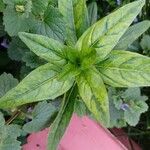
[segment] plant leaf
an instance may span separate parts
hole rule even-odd
[[[141,10],[145,2],[145,0],[138,0],[138,1],[130,3],[122,7],[116,11],[105,17],[104,18],[93,25],[81,36],[76,45],[76,48],[82,52],[82,55],[84,55],[91,52],[88,51],[91,50],[89,47],[92,47],[96,49],[97,53],[97,62],[98,62],[104,59],[110,52],[118,42],[121,37],[125,32],[134,19],[138,14]]]
[[[89,26],[88,10],[87,9],[86,4],[86,0],[73,0],[74,2],[73,8],[74,10],[74,19],[76,32],[77,38],[79,38]]]
[[[33,19],[30,25],[33,32],[34,33],[42,35],[47,36],[50,38],[52,38],[59,41],[64,42],[66,36],[65,33],[65,25],[63,19],[63,17],[57,8],[54,7],[49,5],[46,10],[45,10],[43,15],[39,17],[38,16],[34,18]]]
[[[68,77],[67,80],[58,80],[59,73],[58,72],[58,68],[55,66],[48,63],[40,67],[39,67],[33,71],[18,84],[18,86],[9,91],[7,94],[0,99],[0,108],[10,108],[29,103],[38,101],[50,99],[54,99],[59,96],[61,95],[70,89],[74,81],[74,79],[70,76],[67,74]]]
[[[77,78],[77,82],[79,91],[79,93],[82,99],[86,105],[87,107],[93,114],[96,119],[106,126],[110,125],[109,124],[109,105],[107,93],[106,88],[100,76],[99,72],[95,69],[91,69],[83,73]]]
[[[22,59],[22,61],[26,63],[26,67],[27,66],[33,69],[34,68],[36,68],[40,66],[45,64],[46,63],[45,60],[44,60],[40,58],[32,52],[26,52]]]
[[[25,0],[19,3],[18,1],[9,1],[5,0],[4,3],[8,5],[6,7],[3,14],[4,15],[3,18],[5,27],[5,31],[7,31],[10,36],[15,36],[19,33],[17,32],[29,31],[30,27],[29,24],[30,20],[30,16],[32,4],[31,0]],[[18,6],[17,5],[20,6],[20,5],[26,9],[22,12],[19,12],[14,8]]]
[[[51,131],[49,135],[48,142],[48,148],[46,149],[56,150],[60,140],[65,132],[66,129],[69,123],[72,116],[74,110],[74,106],[77,92],[76,89],[76,85],[74,88],[70,89],[70,90],[66,95],[63,100],[61,108],[55,120],[51,126]]]
[[[35,107],[32,113],[32,121],[31,121],[27,123],[23,126],[23,130],[24,130],[29,133],[41,131],[39,130],[42,130],[47,127],[48,124],[50,124],[51,118],[53,116],[57,109],[56,110],[55,106],[50,103],[48,103],[45,101],[38,103]]]
[[[88,13],[86,5],[86,0],[59,0],[58,3],[59,9],[63,16],[64,16],[64,20],[66,25],[67,39],[67,44],[71,46],[74,46],[77,40],[77,38],[79,38],[88,27],[89,25],[88,17]]]
[[[32,6],[33,4],[32,9],[32,10],[35,15],[39,14],[42,15],[47,8],[49,1],[50,0],[32,0]]]
[[[17,141],[17,137],[19,137],[21,132],[21,130],[18,125],[5,125],[5,121],[1,112],[0,113],[0,142],[1,140],[0,145],[0,149],[3,150],[21,150],[21,145],[20,147],[21,142]]]
[[[18,84],[18,80],[14,78],[11,74],[3,73],[4,74],[0,75],[0,97],[4,96],[6,93]]]
[[[58,0],[58,4],[59,10],[62,14],[64,19],[64,21],[66,25],[66,31],[67,37],[66,41],[67,39],[67,44],[72,46],[73,44],[74,46],[77,40],[75,27],[74,16],[73,4],[73,0]]]
[[[148,51],[149,50],[150,52],[150,41],[149,43],[150,39],[150,36],[148,35],[144,35],[140,43],[140,44],[142,48],[142,49],[146,51],[147,50]]]
[[[21,61],[26,52],[30,51],[29,50],[27,47],[19,38],[15,37],[13,38],[12,39],[11,43],[10,43],[7,51],[8,55],[12,60]]]
[[[88,13],[90,25],[93,25],[97,20],[97,11],[98,11],[97,7],[97,3],[95,2],[91,2],[88,6]]]
[[[124,50],[128,49],[129,46],[140,36],[150,27],[150,21],[143,21],[141,22],[136,24],[130,27],[129,28],[121,38],[118,43],[115,47],[114,49],[117,50],[123,49]]]
[[[18,34],[21,39],[30,49],[32,51],[37,55],[42,58],[50,62],[55,63],[60,63],[60,64],[64,62],[65,60],[61,57],[62,49],[64,49],[65,46],[61,43],[51,38],[49,38],[45,36],[34,34],[26,33],[22,32]]]
[[[109,58],[102,62],[97,65],[98,69],[100,72],[103,79],[105,83],[115,87],[131,87],[146,86],[150,86],[150,58],[139,54],[126,51],[123,51],[115,50],[113,51],[112,51]]]

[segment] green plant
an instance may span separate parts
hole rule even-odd
[[[128,28],[138,14],[141,10],[145,2],[144,0],[140,0],[126,5],[95,23],[89,28],[88,12],[86,6],[85,0],[75,1],[69,0],[59,0],[58,5],[59,9],[63,16],[66,27],[66,45],[61,42],[54,39],[39,35],[21,32],[20,31],[19,36],[24,43],[38,56],[47,61],[48,63],[39,67],[33,71],[19,83],[16,87],[11,90],[4,96],[0,100],[0,109],[15,107],[25,104],[49,99],[53,100],[59,96],[64,95],[61,107],[57,116],[51,127],[52,130],[49,136],[49,140],[48,149],[55,150],[59,141],[64,133],[67,126],[74,111],[74,107],[77,97],[81,98],[88,109],[91,112],[95,119],[107,127],[111,126],[110,125],[109,101],[105,84],[115,87],[128,87],[149,86],[150,82],[149,78],[150,74],[150,58],[139,54],[120,50],[113,50],[115,46],[122,42],[121,37],[123,36],[127,37]],[[146,26],[144,30],[142,29],[138,31],[139,33],[134,35],[134,40],[150,27],[150,22],[146,20]],[[128,40],[127,45],[132,44]],[[69,8],[70,12],[68,15],[68,9]]]

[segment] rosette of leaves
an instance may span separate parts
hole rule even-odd
[[[58,41],[41,35],[26,33],[19,33],[19,36],[24,43],[38,56],[48,61],[48,63],[39,67],[33,71],[19,83],[19,85],[11,90],[4,96],[0,100],[0,108],[16,107],[24,104],[50,99],[54,99],[60,95],[64,95],[61,107],[57,116],[51,127],[52,128],[49,139],[48,149],[55,150],[59,141],[64,133],[67,126],[74,111],[74,106],[77,96],[79,96],[85,104],[88,109],[93,115],[95,119],[105,126],[109,126],[110,119],[109,112],[109,105],[108,96],[105,84],[115,87],[127,87],[150,86],[150,58],[139,54],[121,50],[111,50],[116,46],[120,39],[125,33],[132,22],[141,10],[145,2],[144,0],[140,0],[126,5],[95,23],[90,27],[88,28],[89,25],[86,4],[85,0],[80,0],[79,2],[70,0],[58,0],[59,9],[64,17],[64,19],[66,26],[66,33],[67,37],[66,40],[67,46]],[[149,21],[146,25],[150,26]]]
[[[109,92],[110,110],[110,117],[111,115],[110,127],[123,127],[127,126],[127,123],[132,126],[135,126],[139,121],[141,114],[147,111],[148,107],[148,106],[145,101],[149,98],[145,96],[142,96],[141,93],[140,88],[127,88],[129,89],[122,91],[124,90],[117,90],[113,88],[109,88]]]

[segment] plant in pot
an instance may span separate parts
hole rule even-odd
[[[140,12],[145,2],[144,0],[139,0],[128,4],[120,8],[92,25],[89,19],[85,0],[70,1],[62,0],[58,0],[58,6],[59,10],[63,16],[66,28],[65,34],[66,38],[64,43],[55,39],[40,35],[22,32],[18,33],[20,38],[30,49],[33,52],[38,56],[47,61],[47,63],[37,68],[24,78],[19,84],[0,99],[0,108],[14,108],[26,104],[45,100],[49,99],[53,100],[58,97],[63,95],[63,97],[60,110],[51,126],[51,131],[48,140],[48,149],[56,150],[58,143],[63,135],[73,113],[76,101],[81,100],[89,111],[94,119],[106,127],[110,127],[110,121],[109,100],[107,90],[109,86],[123,88],[129,87],[150,86],[150,58],[139,54],[127,51],[129,45],[150,27],[150,21],[145,21],[129,27],[135,18]]]

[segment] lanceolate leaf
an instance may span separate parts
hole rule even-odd
[[[89,4],[88,7],[88,11],[89,21],[90,25],[93,25],[97,20],[97,16],[98,18],[97,14],[97,10],[98,12],[97,7],[97,3],[95,2],[93,2]]]
[[[73,5],[73,0],[58,0],[58,5],[59,9],[62,14],[64,18],[64,23],[65,21],[66,26],[67,42],[68,45],[75,45],[75,44],[77,40],[75,28],[74,18]]]
[[[31,50],[37,55],[42,58],[50,62],[55,63],[63,63],[65,60],[61,57],[62,49],[64,49],[65,46],[61,43],[51,38],[46,37],[41,35],[32,34],[28,33],[22,33],[24,32],[20,33],[19,32],[19,36],[21,39],[30,49]]]
[[[76,89],[76,85],[74,88],[70,89],[70,90],[66,95],[66,97],[64,97],[61,108],[56,118],[51,127],[51,129],[48,140],[48,146],[47,150],[56,150],[60,140],[65,132],[66,129],[69,123],[72,116],[74,110],[74,106],[77,92]]]
[[[66,24],[67,40],[67,44],[72,46],[73,44],[74,46],[77,40],[77,36],[79,38],[88,27],[89,25],[88,17],[88,13],[86,5],[86,0],[59,0],[58,3],[59,9],[63,16],[64,16],[64,20]]]
[[[92,112],[96,119],[106,126],[110,125],[109,124],[109,105],[107,93],[106,88],[101,78],[99,73],[96,69],[92,69],[87,71],[87,70],[82,74],[78,77],[77,81],[79,92],[80,95],[82,99],[86,105],[88,109]]]
[[[121,37],[125,32],[134,19],[138,14],[143,6],[145,2],[145,0],[138,0],[138,1],[128,4],[122,7],[116,11],[105,17],[104,18],[93,25],[84,33],[78,41],[76,45],[76,46],[85,56],[85,53],[89,53],[88,50],[91,50],[87,48],[89,47],[93,47],[96,49],[97,53],[97,61],[100,61],[104,59],[110,52],[118,42]]]
[[[110,57],[104,61],[100,63],[97,67],[98,68],[105,83],[115,87],[132,87],[145,86],[149,86],[150,84],[150,58],[148,57],[143,56],[139,54],[134,53],[125,51],[119,51],[115,50],[110,53]]]
[[[86,0],[75,0],[74,5],[74,17],[76,32],[77,38],[79,38],[89,26],[88,10],[87,9],[86,4]]]
[[[5,96],[0,99],[0,108],[5,108],[16,107],[27,103],[39,101],[49,99],[54,99],[69,90],[72,85],[74,81],[73,78],[68,75],[68,76],[67,80],[59,80],[58,78],[59,74],[57,71],[59,70],[55,66],[48,63],[48,64],[42,66],[38,68],[33,71],[18,84],[18,86],[9,91]]]
[[[130,27],[129,28],[121,38],[119,41],[119,42],[115,47],[114,49],[116,50],[119,49],[117,50],[124,49],[124,50],[128,49],[129,46],[142,34],[150,27],[150,21],[143,21]]]

